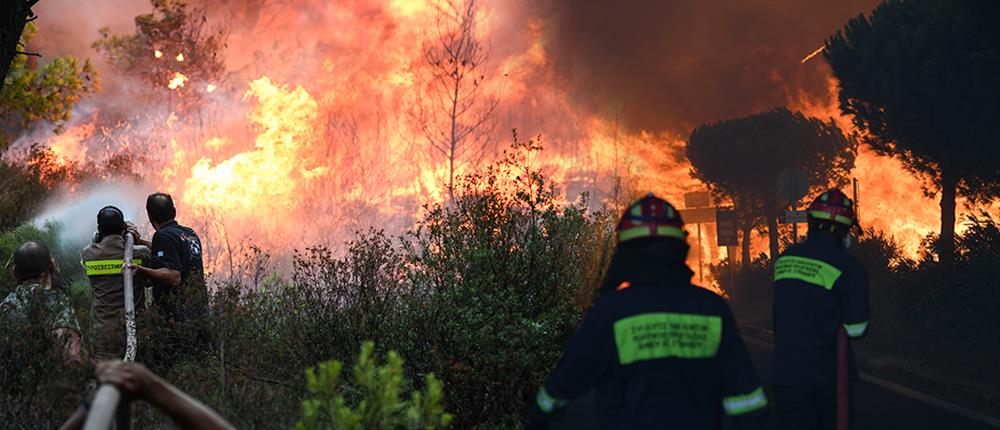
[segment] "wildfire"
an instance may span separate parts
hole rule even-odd
[[[300,151],[310,142],[317,113],[317,104],[303,88],[297,87],[293,90],[274,84],[267,76],[252,82],[244,100],[254,98],[258,102],[247,118],[262,129],[255,139],[255,149],[239,153],[217,164],[208,158],[202,158],[192,167],[190,178],[186,180],[182,196],[183,202],[190,207],[226,214],[230,222],[239,223],[253,220],[262,224],[268,223],[259,218],[259,214],[268,213],[278,215],[273,221],[277,225],[282,225],[280,214],[297,208],[308,180],[326,172],[323,168],[307,168],[303,166],[304,154]],[[204,144],[210,148],[217,148],[223,144],[222,139],[211,139]]]
[[[168,83],[167,86],[169,89],[174,90],[184,87],[185,83],[189,80],[186,76],[179,72],[175,72],[173,76]]]
[[[183,62],[185,58],[183,54],[184,53],[178,53],[175,59],[178,62]]]
[[[164,55],[162,51],[158,50],[154,50],[154,57],[156,58],[160,58]]]
[[[215,91],[217,87],[215,86],[217,85],[209,84],[206,87],[206,92],[211,93]]]

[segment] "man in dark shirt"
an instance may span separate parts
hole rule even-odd
[[[148,246],[153,254],[154,266],[149,267],[137,265],[132,266],[138,273],[153,280],[153,303],[167,319],[177,323],[185,323],[192,322],[198,326],[200,344],[207,345],[209,335],[207,327],[203,320],[208,311],[208,296],[202,259],[202,246],[199,237],[191,228],[180,225],[175,219],[176,211],[171,196],[164,193],[154,193],[147,198],[146,208],[149,219],[155,231],[151,241],[140,240],[136,243]]]

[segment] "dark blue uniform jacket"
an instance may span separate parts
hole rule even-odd
[[[774,359],[773,384],[777,386],[794,386],[819,387],[836,385],[836,341],[839,330],[843,327],[851,339],[865,335],[869,319],[868,276],[864,268],[844,250],[835,237],[825,232],[810,233],[805,242],[790,247],[775,261],[773,318],[774,324]],[[857,379],[857,373],[853,352],[849,352],[850,378]]]
[[[570,341],[560,362],[537,395],[537,407],[547,414],[592,388],[596,388],[597,412],[603,429],[721,429],[725,414],[736,417],[740,427],[756,428],[762,422],[767,402],[754,368],[726,302],[716,294],[690,284],[691,271],[682,265],[675,268],[663,268],[631,282],[629,288],[604,294],[588,311],[578,331]]]

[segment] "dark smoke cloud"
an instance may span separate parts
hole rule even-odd
[[[872,7],[873,0],[804,1],[800,0],[617,0],[551,0],[540,14],[547,15],[546,48],[554,67],[576,101],[601,114],[617,112],[633,130],[665,131],[685,134],[702,123],[744,115],[787,103],[793,98],[826,93],[828,72],[821,56],[802,65],[800,60],[821,45],[825,38],[840,29],[848,20]]]

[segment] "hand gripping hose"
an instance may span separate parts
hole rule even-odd
[[[86,420],[84,424],[83,430],[108,430],[117,412],[119,416],[119,428],[129,428],[131,423],[128,414],[129,405],[121,405],[127,411],[120,411],[121,392],[112,384],[102,384],[96,393]],[[134,362],[137,348],[135,314],[133,282],[133,270],[129,268],[123,268],[122,272],[123,278],[126,343],[126,351],[123,360],[127,362]],[[131,264],[133,255],[134,237],[130,231],[125,236],[124,264]]]

